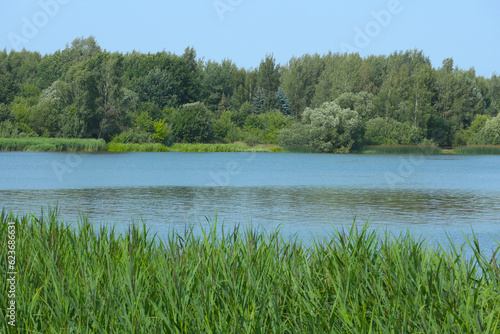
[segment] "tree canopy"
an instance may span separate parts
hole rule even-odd
[[[399,51],[388,55],[362,57],[356,53],[309,54],[292,58],[287,64],[279,64],[271,53],[266,55],[254,69],[240,68],[228,58],[220,62],[198,59],[194,48],[188,47],[181,56],[164,51],[155,53],[112,53],[102,49],[93,36],[86,38],[77,38],[64,49],[44,56],[30,51],[0,51],[0,135],[6,137],[35,137],[103,138],[108,141],[178,141],[275,143],[279,140],[297,145],[312,145],[321,151],[344,151],[361,144],[414,144],[433,142],[442,146],[497,143],[498,129],[496,117],[500,109],[500,77],[495,74],[488,78],[477,75],[473,69],[459,69],[449,57],[437,69],[420,50]],[[355,123],[355,130],[347,127]],[[310,126],[308,134],[302,131]]]

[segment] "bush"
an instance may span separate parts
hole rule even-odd
[[[213,141],[214,137],[214,133],[212,121],[212,118],[209,111],[204,104],[198,102],[184,105],[171,116],[172,120],[172,128],[174,137],[177,142],[188,143],[208,143]]]
[[[310,130],[310,126],[308,126],[302,123],[294,123],[288,128],[282,129],[278,134],[277,142],[279,146],[286,147],[293,147],[310,146],[311,142]]]
[[[379,118],[369,120],[366,124],[365,139],[368,145],[415,145],[421,143],[423,139],[423,134],[421,129],[413,126],[406,122],[401,123],[391,118]]]
[[[17,138],[20,136],[18,127],[15,124],[8,120],[7,120],[0,123],[0,138]]]
[[[453,147],[461,146],[465,146],[471,137],[472,137],[479,133],[486,123],[491,117],[487,115],[477,115],[467,130],[463,129],[456,134],[453,141]]]
[[[303,123],[310,127],[311,142],[311,146],[319,152],[323,152],[346,153],[359,146],[362,136],[362,131],[361,120],[357,112],[349,109],[343,109],[334,102],[327,102],[315,109],[307,108],[303,114]]]
[[[222,115],[220,119],[217,120],[214,124],[214,132],[216,140],[222,142],[229,142],[233,141],[228,138],[230,134],[234,139],[234,133],[236,128],[238,127],[234,124],[232,120],[233,112],[229,111],[225,111]]]
[[[467,145],[500,145],[500,114],[494,118],[487,120],[484,125],[478,133],[472,135],[470,139],[468,140]]]
[[[155,141],[153,134],[135,129],[132,129],[125,131],[118,135],[114,137],[112,141],[113,143],[134,144],[139,144],[154,143]]]

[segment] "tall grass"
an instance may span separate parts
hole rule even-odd
[[[113,152],[169,152],[170,148],[164,145],[157,143],[140,144],[124,143],[116,143],[110,142],[112,143],[108,143],[108,151]]]
[[[465,147],[461,147],[455,148],[453,149],[454,153],[458,154],[469,155],[500,155],[500,146],[467,146]]]
[[[190,144],[178,143],[171,146],[171,151],[184,152],[270,152],[270,150],[258,147],[251,147],[244,144]]]
[[[106,151],[106,144],[104,140],[88,139],[78,139],[56,138],[0,138],[0,151],[90,151]]]
[[[442,154],[443,150],[439,148],[434,146],[429,146],[414,145],[410,146],[366,146],[362,147],[359,153],[378,154],[418,154],[433,155]]]
[[[310,147],[280,147],[280,148],[279,152],[290,153],[316,153],[317,151]]]
[[[499,248],[492,254],[481,251],[475,239],[470,242],[474,257],[463,256],[462,251],[453,247],[449,250],[426,248],[422,241],[405,234],[395,237],[387,234],[381,236],[366,226],[358,230],[354,225],[346,234],[340,230],[306,248],[297,239],[283,240],[278,231],[267,234],[248,229],[241,232],[238,227],[221,235],[213,228],[196,236],[191,229],[181,235],[172,233],[165,241],[157,240],[145,230],[133,226],[123,235],[105,227],[95,227],[83,218],[76,229],[61,222],[54,212],[43,220],[32,215],[16,216],[2,212],[0,230],[2,269],[6,267],[7,221],[16,222],[17,279],[16,284],[17,328],[8,327],[5,315],[7,299],[7,283],[3,276],[0,282],[0,325],[3,330],[21,333],[320,333],[498,333],[500,329],[500,275],[497,261]]]
[[[134,144],[108,143],[108,151],[113,152],[270,152],[270,150],[257,147],[251,147],[244,144],[185,144],[177,143],[170,147],[160,144]]]

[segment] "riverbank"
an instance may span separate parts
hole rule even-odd
[[[78,139],[56,138],[41,138],[37,137],[35,138],[0,138],[0,151],[31,151],[54,152],[86,152],[107,151],[107,146],[105,140],[87,139]]]
[[[45,215],[43,220],[31,215],[16,217],[2,213],[0,220],[0,240],[7,240],[9,233],[8,222],[15,222],[16,276],[16,332],[160,332],[259,332],[264,328],[270,332],[367,332],[497,332],[500,328],[500,276],[497,263],[499,248],[493,258],[490,250],[483,252],[470,241],[475,257],[466,259],[460,249],[427,248],[423,242],[409,235],[394,236],[378,234],[365,225],[338,232],[305,248],[298,239],[284,240],[278,230],[267,234],[253,230],[236,228],[222,235],[216,231],[216,223],[201,236],[196,236],[191,229],[182,235],[171,234],[167,240],[159,241],[142,228],[132,227],[123,235],[112,229],[97,227],[82,218],[77,227],[63,223],[56,213]],[[0,305],[7,305],[7,282],[4,278],[1,282]],[[1,307],[1,327],[7,331],[6,307]],[[6,260],[8,249],[4,245],[0,250],[0,257]]]
[[[106,144],[104,140],[86,139],[44,138],[0,138],[0,151],[31,151],[54,152],[100,152],[104,151],[113,152],[251,152],[296,153],[316,153],[313,149],[306,147],[283,147],[273,144],[262,144],[251,146],[244,143],[240,143],[222,144],[218,143],[212,144],[194,144],[178,143],[168,146],[156,143],[140,144],[136,144],[110,143]],[[444,149],[434,146],[422,146],[418,145],[408,146],[365,146],[358,150],[351,153],[362,154],[416,154],[435,155],[446,154],[469,155],[500,155],[500,146],[475,146],[461,147],[450,149]]]

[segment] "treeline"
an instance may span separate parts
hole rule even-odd
[[[43,56],[36,52],[0,52],[0,138],[30,137],[99,138],[120,143],[204,143],[215,142],[278,143],[285,146],[310,146],[320,151],[337,152],[348,151],[360,145],[393,145],[436,144],[442,146],[459,146],[478,144],[500,145],[500,139],[500,79],[497,75],[487,78],[476,75],[474,69],[465,70],[457,68],[451,59],[446,59],[440,68],[434,68],[421,51],[396,52],[388,56],[371,56],[363,58],[356,54],[329,53],[325,55],[307,55],[292,59],[285,65],[278,64],[272,55],[267,55],[256,69],[240,68],[230,60],[219,62],[198,60],[194,48],[187,48],[181,56],[163,51],[155,54],[131,53],[112,53],[101,49],[93,37],[76,39],[63,50]]]

